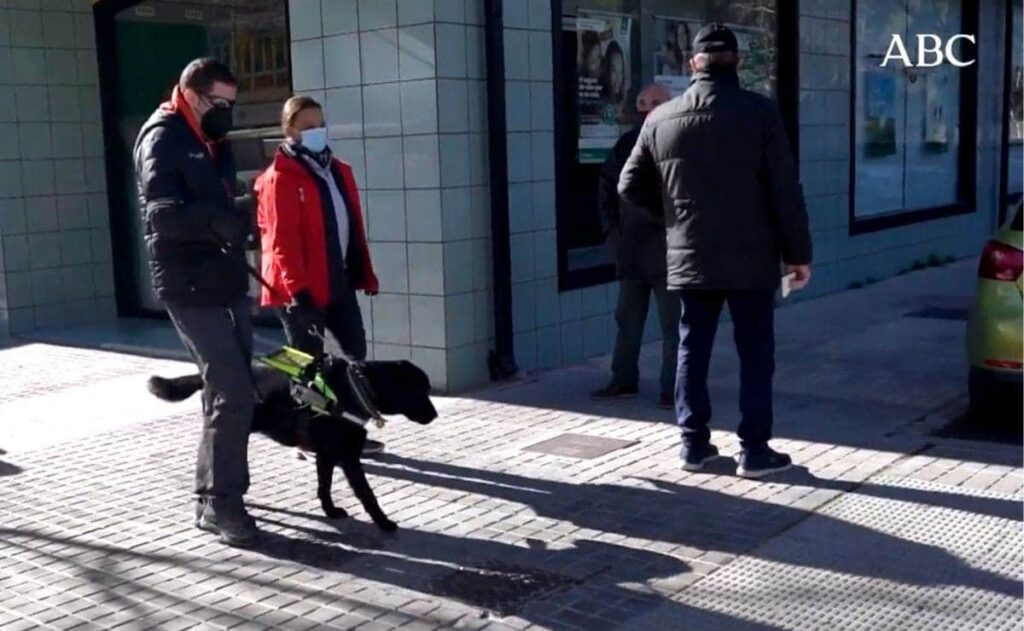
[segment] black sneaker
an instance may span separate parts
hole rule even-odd
[[[254,519],[243,511],[239,514],[217,515],[207,506],[202,510],[197,503],[195,526],[199,529],[219,535],[220,542],[232,547],[251,548],[258,544],[260,534]]]
[[[777,452],[766,446],[756,450],[745,450],[738,456],[738,463],[737,474],[742,477],[755,479],[787,470],[792,466],[792,460],[790,456]]]
[[[638,394],[639,390],[637,386],[630,387],[614,384],[610,384],[605,387],[592,392],[590,396],[594,400],[606,400],[628,398],[634,397]]]
[[[671,393],[664,393],[660,395],[658,402],[658,407],[662,409],[670,410],[674,410],[675,406],[675,396]]]
[[[719,450],[712,444],[708,443],[699,445],[683,445],[681,452],[681,458],[683,462],[682,468],[686,471],[694,472],[702,470],[707,463],[719,457]]]
[[[367,439],[362,450],[362,455],[372,455],[382,453],[384,450],[384,444],[378,441]]]

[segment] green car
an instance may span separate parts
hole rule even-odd
[[[1024,347],[1022,343],[1022,319],[1024,315],[1024,287],[1021,282],[1024,265],[1024,234],[1022,230],[1022,204],[1018,204],[1014,216],[984,247],[978,269],[978,282],[974,304],[970,311],[967,332],[967,347],[969,362],[969,397],[972,410],[983,413],[1015,413],[1019,422],[1024,382]]]

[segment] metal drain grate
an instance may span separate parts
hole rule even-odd
[[[458,600],[471,606],[481,608],[500,617],[513,615],[531,601],[578,583],[579,581],[562,575],[526,567],[490,562],[479,567],[461,567],[432,581],[428,591],[438,596]]]
[[[526,451],[531,451],[553,455],[584,459],[593,459],[607,454],[613,451],[633,445],[637,441],[620,440],[580,434],[565,433],[550,439],[522,448]]]
[[[904,314],[904,317],[927,319],[935,319],[955,321],[966,321],[968,317],[968,309],[955,308],[930,307]]]

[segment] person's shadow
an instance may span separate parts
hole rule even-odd
[[[11,463],[0,460],[0,477],[12,475],[15,475],[22,472],[21,468]],[[0,456],[4,456],[7,453],[4,449],[0,448]]]
[[[629,627],[650,628],[647,618],[681,620],[697,627],[746,631],[776,631],[777,627],[743,620],[727,615],[686,606],[650,589],[642,591],[628,589],[622,584],[644,584],[689,574],[693,569],[681,559],[655,552],[588,539],[576,539],[570,544],[551,545],[539,539],[526,539],[526,547],[489,540],[402,528],[393,536],[383,535],[371,524],[351,519],[331,521],[320,517],[253,504],[265,532],[257,552],[282,560],[303,563],[322,570],[343,572],[361,578],[460,602],[481,610],[481,618],[515,616],[546,627],[565,628],[567,624],[598,631]],[[295,517],[320,525],[297,525]],[[275,515],[288,515],[286,522]]]
[[[574,524],[580,528],[736,555],[747,554],[784,564],[798,565],[865,577],[890,580],[912,585],[961,585],[1016,597],[1020,595],[1020,583],[995,573],[973,568],[942,548],[895,537],[866,526],[788,506],[732,496],[700,488],[657,480],[645,481],[654,488],[627,487],[621,485],[559,482],[384,454],[366,465],[367,472],[398,480],[483,495],[529,506],[540,516]],[[867,485],[856,490],[870,495],[961,510],[975,509],[983,514],[1020,519],[1019,503],[983,498],[966,498],[921,490]],[[818,520],[814,538],[805,542],[799,555],[761,544],[812,515]],[[798,470],[790,475],[805,476],[801,484],[846,491],[841,483],[820,480]],[[851,545],[869,551],[874,563],[850,554],[836,554],[836,546]],[[927,563],[937,571],[923,573],[917,560]]]

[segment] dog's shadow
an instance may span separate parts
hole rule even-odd
[[[12,463],[0,460],[0,477],[19,474],[24,470],[22,468]],[[6,450],[0,448],[0,456],[3,456],[7,454]]]

